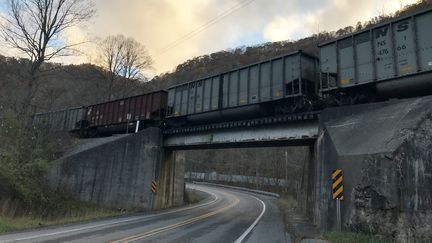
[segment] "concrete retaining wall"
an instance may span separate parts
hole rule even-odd
[[[161,131],[157,128],[148,128],[138,133],[120,137],[107,139],[105,143],[101,142],[96,145],[82,148],[54,162],[49,173],[50,182],[55,189],[69,191],[73,197],[79,200],[93,203],[98,205],[115,208],[128,208],[151,209],[155,207],[154,202],[154,196],[170,198],[166,203],[157,207],[168,207],[183,204],[183,191],[184,184],[183,180],[172,180],[168,175],[172,175],[176,167],[181,174],[185,164],[175,166],[176,160],[169,160],[165,161],[165,157],[161,157],[165,151],[161,148],[162,140]],[[158,188],[156,196],[150,191],[152,179],[158,180]],[[182,190],[177,191],[179,186]]]

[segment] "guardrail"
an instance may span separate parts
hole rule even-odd
[[[212,183],[204,182],[200,182],[194,181],[191,183],[196,184],[215,186],[232,189],[244,191],[250,192],[263,195],[269,196],[277,198],[280,198],[280,195],[276,193],[269,192],[258,190],[251,189],[242,187],[232,186],[225,185],[221,184]]]

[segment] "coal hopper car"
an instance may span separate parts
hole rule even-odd
[[[318,59],[301,51],[292,53],[223,73],[168,88],[167,123],[173,125],[181,125],[187,122],[189,124],[215,122],[225,120],[234,120],[264,116],[270,116],[282,113],[289,113],[312,109],[312,102],[316,97],[318,86]]]
[[[41,113],[37,113],[32,116],[32,124],[37,127],[42,127],[48,129],[52,131],[78,131],[82,126],[85,122],[87,109],[86,107],[73,107],[73,108]]]
[[[154,92],[135,96],[101,103],[88,106],[87,114],[86,118],[88,122],[88,126],[86,129],[88,132],[89,136],[100,135],[126,132],[126,128],[133,132],[139,120],[140,128],[152,125],[157,125],[161,122],[165,115],[165,111],[167,99],[167,92],[162,90]]]
[[[426,93],[432,93],[432,33],[431,29],[432,23],[432,8],[412,15],[396,19],[330,42],[320,44],[320,67],[321,73],[320,90],[324,95],[343,95],[358,99],[373,95],[384,97],[400,97],[420,95]]]

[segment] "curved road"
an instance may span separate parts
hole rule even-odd
[[[198,204],[145,215],[114,218],[64,226],[49,227],[45,228],[4,235],[0,235],[0,242],[116,242],[225,242],[287,242],[283,224],[277,208],[272,202],[273,198],[229,189],[194,184],[187,187],[207,193],[209,197]]]

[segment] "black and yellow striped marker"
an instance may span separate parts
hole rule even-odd
[[[157,189],[157,184],[156,180],[153,180],[151,184],[151,191],[154,193],[156,193]]]
[[[337,198],[341,201],[345,200],[344,199],[343,190],[343,176],[342,171],[341,169],[337,169],[332,172],[332,193],[333,199],[337,199]]]

